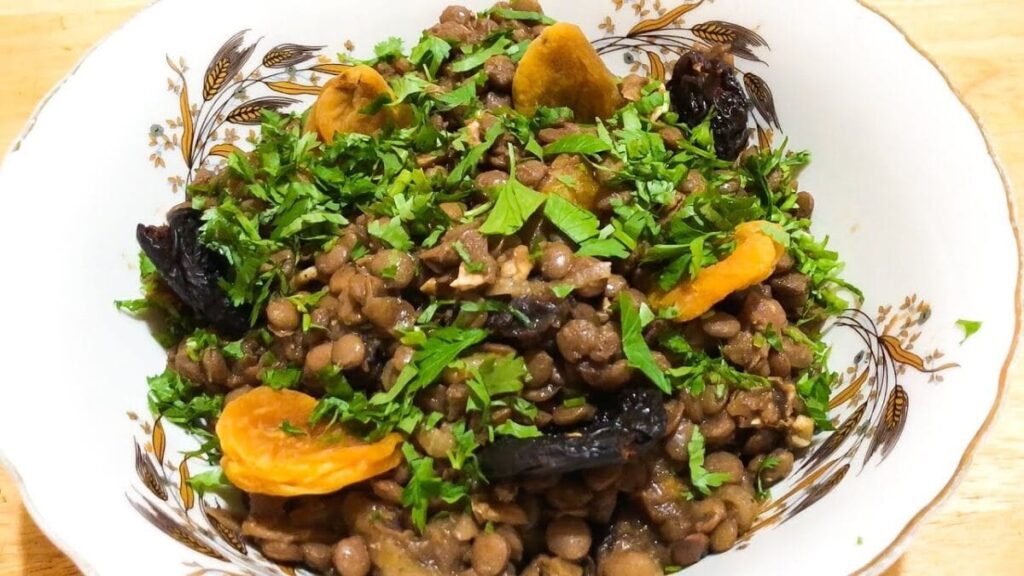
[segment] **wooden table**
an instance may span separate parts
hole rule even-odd
[[[981,121],[1011,181],[1024,185],[1024,32],[1024,4],[1019,0],[865,0],[904,29],[908,36],[937,62]],[[1024,574],[1024,382],[1024,366],[1019,355],[1009,374],[1009,389],[1004,408],[975,457],[975,461],[954,496],[920,530],[905,556],[888,572],[886,576],[926,576],[962,573],[996,575]],[[0,104],[0,150],[6,150],[41,97],[76,63],[84,51],[144,6],[147,0],[0,0]],[[19,574],[62,576],[79,574],[72,563],[49,542],[26,513],[11,479],[0,471],[0,576]]]

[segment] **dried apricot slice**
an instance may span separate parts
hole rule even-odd
[[[401,463],[401,454],[397,449],[402,440],[400,435],[392,434],[377,442],[367,443],[346,433],[340,427],[310,426],[308,420],[317,403],[311,396],[291,390],[276,391],[266,387],[260,387],[239,397],[226,406],[217,424],[216,431],[224,454],[221,464],[228,478],[238,487],[248,492],[285,496],[329,493],[387,471]]]
[[[519,65],[513,79],[513,102],[516,110],[531,117],[539,106],[559,107],[564,106],[573,109],[576,121],[590,123],[597,118],[608,118],[614,114],[621,102],[615,76],[608,70],[600,56],[579,27],[568,23],[557,23],[547,28],[530,44]]]
[[[337,133],[357,133],[371,135],[381,130],[390,123],[401,124],[404,120],[404,114],[393,108],[383,108],[371,114],[363,113],[382,96],[395,96],[384,77],[372,67],[361,65],[346,68],[326,84],[310,112],[310,124],[314,125],[322,140],[329,143]]]
[[[595,207],[597,198],[601,188],[599,183],[595,178],[587,162],[581,156],[564,154],[556,157],[550,167],[547,180],[541,188],[541,192],[560,196],[581,207],[591,210]]]
[[[668,292],[658,292],[651,296],[651,304],[660,309],[675,308],[677,314],[675,320],[681,322],[692,320],[702,315],[733,292],[747,288],[769,278],[786,249],[765,230],[775,230],[782,233],[778,225],[765,221],[753,221],[738,225],[735,229],[736,248],[731,255],[719,262],[702,270],[693,280],[684,281]]]

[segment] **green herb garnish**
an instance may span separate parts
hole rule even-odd
[[[515,161],[514,154],[510,146],[511,166],[509,179],[499,190],[495,204],[484,223],[480,228],[480,232],[487,235],[510,235],[516,233],[526,222],[529,218],[545,201],[547,196],[531,189],[519,182],[515,177]]]
[[[666,394],[671,393],[671,386],[665,374],[655,360],[643,336],[640,316],[630,296],[624,291],[619,294],[618,303],[622,332],[622,345],[623,351],[631,366],[638,369],[646,375],[656,387]]]
[[[730,480],[730,475],[726,473],[710,473],[703,467],[705,455],[704,438],[698,427],[694,426],[691,438],[687,446],[689,458],[689,467],[691,484],[704,496],[709,495],[711,488],[718,487]]]
[[[956,321],[956,325],[962,328],[964,335],[961,344],[980,330],[983,322],[979,321],[960,319]]]
[[[306,435],[306,431],[294,425],[288,420],[283,420],[279,427],[281,431],[287,435],[292,436],[301,436]]]
[[[436,498],[453,505],[469,495],[464,486],[445,481],[438,475],[434,467],[434,460],[420,455],[411,444],[407,443],[402,446],[402,451],[410,468],[411,478],[403,490],[401,501],[403,506],[410,509],[412,522],[421,531],[426,527],[427,513],[430,501]]]
[[[766,470],[774,469],[780,462],[780,458],[773,456],[765,456],[758,465],[755,475],[756,498],[760,501],[764,501],[771,497],[770,491],[763,484],[762,474]]]
[[[302,379],[302,370],[295,368],[285,368],[283,369],[264,369],[260,374],[260,379],[262,383],[276,390],[289,389],[296,387]]]

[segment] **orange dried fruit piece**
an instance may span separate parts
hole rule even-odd
[[[313,397],[293,390],[276,390],[261,386],[227,404],[215,428],[224,454],[220,464],[231,482],[246,492],[282,496],[293,496],[332,493],[344,487],[384,473],[400,464],[402,457],[398,448],[402,441],[401,435],[391,434],[378,442],[368,443],[348,434],[340,426],[310,426],[308,422],[317,402]],[[286,432],[281,425],[286,422],[296,429]]]
[[[670,291],[654,293],[651,298],[651,304],[658,309],[674,308],[676,312],[676,321],[683,322],[698,318],[732,293],[760,283],[771,276],[779,260],[785,252],[785,247],[771,236],[783,234],[782,229],[776,224],[765,221],[753,221],[738,225],[735,229],[736,247],[732,254],[721,261],[700,271],[694,279],[682,282]]]
[[[577,122],[593,123],[596,118],[610,118],[620,105],[621,99],[615,76],[608,70],[600,56],[579,27],[568,23],[557,23],[545,29],[530,45],[519,64],[513,79],[513,102],[516,110],[531,117],[539,106],[559,107],[564,106],[573,110]]]
[[[546,194],[555,194],[583,208],[591,210],[595,207],[601,187],[587,162],[579,155],[562,154],[556,157],[549,168],[548,176],[540,191]]]
[[[356,133],[371,135],[381,130],[389,124],[404,125],[408,120],[408,111],[405,106],[393,107],[384,107],[371,114],[363,113],[382,96],[394,97],[394,93],[383,76],[373,68],[362,64],[344,69],[324,86],[310,113],[308,123],[310,127],[314,125],[322,141],[330,143],[336,133]]]

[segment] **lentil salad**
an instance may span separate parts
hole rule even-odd
[[[224,469],[199,478],[205,490],[231,484],[247,496],[240,515],[218,511],[273,560],[340,575],[660,574],[732,547],[749,528],[770,487],[786,476],[816,430],[831,428],[827,408],[832,382],[820,325],[844,308],[839,258],[808,232],[814,199],[796,183],[808,154],[747,148],[750,107],[726,53],[715,49],[683,54],[667,83],[636,75],[614,78],[576,27],[551,21],[533,0],[520,0],[480,13],[450,6],[409,52],[393,38],[327,84],[314,107],[300,116],[267,113],[255,151],[232,156],[223,171],[205,174],[188,189],[189,203],[172,209],[164,226],[139,226],[145,298],[119,305],[159,319],[158,339],[168,348],[168,368],[149,380],[152,408],[202,439],[202,454]]]

